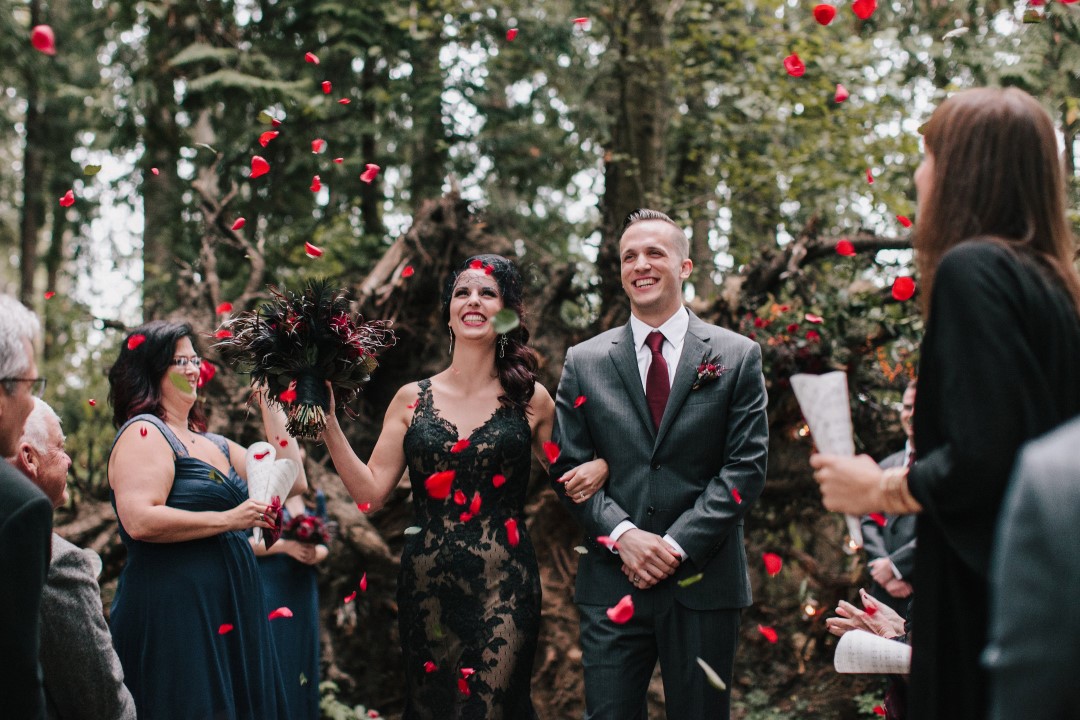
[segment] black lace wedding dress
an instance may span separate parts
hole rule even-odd
[[[529,691],[541,613],[541,590],[536,557],[522,517],[530,471],[532,433],[523,411],[502,407],[470,435],[468,447],[457,449],[458,431],[433,405],[430,380],[425,380],[403,443],[413,489],[414,512],[420,531],[405,536],[398,595],[407,692],[404,720],[531,720],[536,718]],[[432,474],[451,470],[455,473],[448,498],[433,499],[423,484]]]

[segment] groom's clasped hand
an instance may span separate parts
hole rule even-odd
[[[675,573],[680,564],[680,560],[671,547],[660,535],[637,529],[632,529],[625,532],[618,541],[617,548],[623,561],[622,571],[636,588],[643,590],[650,588]]]

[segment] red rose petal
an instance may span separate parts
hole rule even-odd
[[[469,512],[474,516],[478,514],[482,504],[482,500],[481,496],[479,492],[475,492],[469,507]]]
[[[358,503],[357,506],[361,512],[365,513],[370,512],[372,505],[369,501],[364,503]]]
[[[230,632],[234,629],[234,625],[227,623],[220,624],[217,632],[220,635],[224,635]]]
[[[458,453],[464,450],[469,447],[470,443],[469,438],[463,438],[465,439],[460,439],[451,447],[450,452],[453,453]]]
[[[321,180],[319,175],[312,176],[313,177],[310,189],[313,192],[317,192],[321,190]]]
[[[344,601],[345,604],[352,602],[355,598],[357,594],[357,593],[354,589],[349,595],[345,596]]]
[[[140,429],[140,434],[142,437],[146,437],[148,433],[147,428],[143,427],[141,428]]]
[[[586,26],[589,22],[589,18],[585,17],[578,17],[573,20],[573,24],[580,26]]]
[[[343,157],[336,157],[338,158],[334,158],[333,162],[337,164],[341,164],[345,161]]]
[[[877,3],[876,0],[855,0],[852,4],[852,9],[856,16],[863,20],[868,19],[875,11],[877,7]]]
[[[321,83],[321,87],[324,94],[330,94],[332,90],[332,83],[329,81],[324,81]]]
[[[75,198],[72,190],[68,190],[59,200],[59,204],[63,207],[70,207],[75,203]]]
[[[762,556],[767,574],[770,576],[775,576],[781,572],[783,564],[782,558],[778,554],[766,552]]]
[[[896,218],[899,223],[906,228],[910,228],[913,224],[910,219],[903,215],[897,215]]]
[[[836,7],[825,3],[816,5],[813,9],[813,14],[816,21],[823,26],[829,25],[836,15]]]
[[[304,56],[305,62],[313,64],[318,65],[320,61],[318,57],[314,54],[310,52],[306,52]]]
[[[441,500],[447,498],[450,493],[450,489],[455,476],[455,470],[447,470],[434,473],[425,480],[425,487],[428,493],[431,498]]]
[[[508,539],[509,544],[513,547],[516,547],[520,541],[520,536],[517,524],[517,520],[514,518],[508,518],[504,524],[507,531]]]
[[[229,302],[226,301],[219,304],[216,309],[216,314],[220,315],[228,313],[233,310],[233,305]]]
[[[55,291],[47,291],[44,293],[44,297],[46,300],[50,299],[56,295]]]
[[[52,56],[56,55],[55,42],[55,35],[53,30],[50,26],[42,24],[36,26],[31,29],[31,43],[34,48],[44,54]]]
[[[348,98],[342,98],[337,101],[337,103],[343,105],[347,105],[351,103],[351,100]]]
[[[267,131],[262,133],[259,138],[259,144],[265,148],[269,143],[269,142],[278,137],[280,133],[272,130],[273,131]]]
[[[805,66],[804,64],[796,53],[792,53],[784,59],[783,64],[786,71],[790,76],[798,78],[803,76],[805,72]]]
[[[203,387],[216,375],[216,366],[209,361],[204,359],[199,369],[199,374],[197,382],[197,387]]]
[[[856,253],[853,243],[845,238],[837,242],[835,249],[840,256],[851,257],[855,255]]]
[[[506,483],[506,477],[502,474],[495,474],[492,479],[492,483],[495,488],[499,488]]]
[[[879,716],[883,716],[883,717],[887,715],[887,710],[880,704],[875,706],[872,710],[874,714]]]
[[[241,217],[234,221],[231,227],[231,230],[236,231],[242,229],[246,224],[246,218]]]
[[[271,123],[272,127],[277,128],[281,126],[283,124],[282,121],[276,118],[271,118]]]
[[[482,261],[478,259],[470,261],[469,268],[472,270],[478,270],[482,269],[483,265]]]
[[[368,585],[367,577],[365,572],[359,582],[358,585],[361,592],[366,592]]]
[[[771,627],[758,624],[757,629],[766,640],[771,643],[776,643],[778,639],[777,631]]]
[[[506,41],[513,41],[517,37],[519,30],[516,28],[511,28],[506,31]]]
[[[871,168],[867,168],[866,171],[866,179],[869,185],[874,183],[874,179],[873,177]]]
[[[254,458],[257,460],[262,460],[270,454],[269,450],[263,452],[254,454]]]
[[[287,607],[282,606],[269,613],[268,618],[270,620],[281,618],[289,618],[293,617],[293,612]]]
[[[134,334],[128,338],[127,343],[127,348],[129,351],[133,351],[143,343],[146,339],[145,335],[139,334]]]
[[[230,330],[222,328],[215,332],[215,338],[220,339],[225,339],[233,336],[233,334]]]
[[[257,155],[252,157],[251,162],[251,171],[249,177],[252,180],[268,173],[270,169],[270,164],[263,158]]]
[[[870,513],[869,516],[878,526],[883,527],[886,525],[887,521],[884,515],[880,513]]]
[[[587,400],[586,396],[582,395],[576,398],[573,405],[574,408],[580,408]]]
[[[453,499],[454,503],[459,505],[463,505],[467,502],[467,498],[462,490],[458,489],[454,492]]]
[[[790,323],[786,328],[787,333],[793,333],[797,331],[799,327],[798,323]]]
[[[289,443],[290,442],[286,439],[283,439],[279,440],[279,446],[283,448],[287,447]]]
[[[813,330],[808,330],[806,334],[806,339],[810,342],[818,342],[820,339],[820,335],[817,331]]]
[[[905,276],[896,278],[892,286],[892,295],[895,300],[903,302],[910,299],[914,294],[916,289],[916,285],[913,279]]]
[[[295,401],[297,396],[296,390],[291,387],[283,391],[279,396],[279,400],[283,403],[291,403]]]
[[[92,398],[90,398],[89,400],[88,398],[88,403],[91,407],[95,407],[96,405],[96,400]]]
[[[820,324],[824,322],[824,318],[818,315],[811,313],[805,313],[804,317],[806,321],[815,324]]]
[[[429,660],[424,663],[424,668],[425,672],[429,674],[437,671],[438,669],[435,663]]]
[[[325,148],[326,144],[324,139],[317,138],[311,141],[311,149],[313,154],[317,154],[322,152]]]
[[[466,678],[474,674],[476,669],[468,667],[462,667],[460,671],[461,676]]]
[[[380,166],[368,162],[365,166],[365,171],[360,176],[360,181],[367,183],[371,183],[376,177],[380,169]]]
[[[160,173],[159,169],[155,167],[151,167],[151,173],[157,177]]]
[[[467,697],[471,695],[471,692],[468,686],[468,684],[465,678],[458,678],[458,686],[459,692]]]
[[[596,538],[597,542],[605,547],[610,550],[618,549],[618,543],[610,538],[609,536],[603,535]]]
[[[837,103],[841,103],[847,100],[850,95],[846,88],[841,84],[837,84],[834,97],[834,101]]]
[[[737,504],[741,504],[743,500],[739,491],[737,487],[732,487],[731,492],[732,495]]]
[[[865,605],[865,611],[868,616],[872,616],[875,615],[879,608],[875,605]]]
[[[308,257],[315,258],[321,257],[323,254],[323,250],[309,242],[305,242],[305,252]]]
[[[630,595],[625,595],[616,605],[606,610],[607,615],[611,621],[617,624],[624,624],[632,618],[634,613],[634,604]]]
[[[415,270],[411,265],[407,265],[402,269],[401,274],[401,278],[409,278],[414,274]]]
[[[543,444],[543,451],[548,460],[549,464],[555,463],[560,455],[561,450],[556,443],[549,441],[544,443]]]

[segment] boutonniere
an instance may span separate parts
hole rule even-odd
[[[697,390],[705,385],[718,379],[727,369],[727,368],[719,363],[719,354],[711,358],[706,354],[697,368],[695,381],[690,390]]]

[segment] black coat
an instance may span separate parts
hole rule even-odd
[[[914,421],[918,458],[909,474],[910,491],[925,509],[918,519],[912,669],[909,716],[920,720],[982,718],[986,715],[986,679],[978,658],[986,642],[988,614],[988,572],[996,522],[1019,446],[1080,412],[1080,323],[1070,297],[1037,262],[987,240],[964,242],[944,255],[937,271],[921,358]]]

